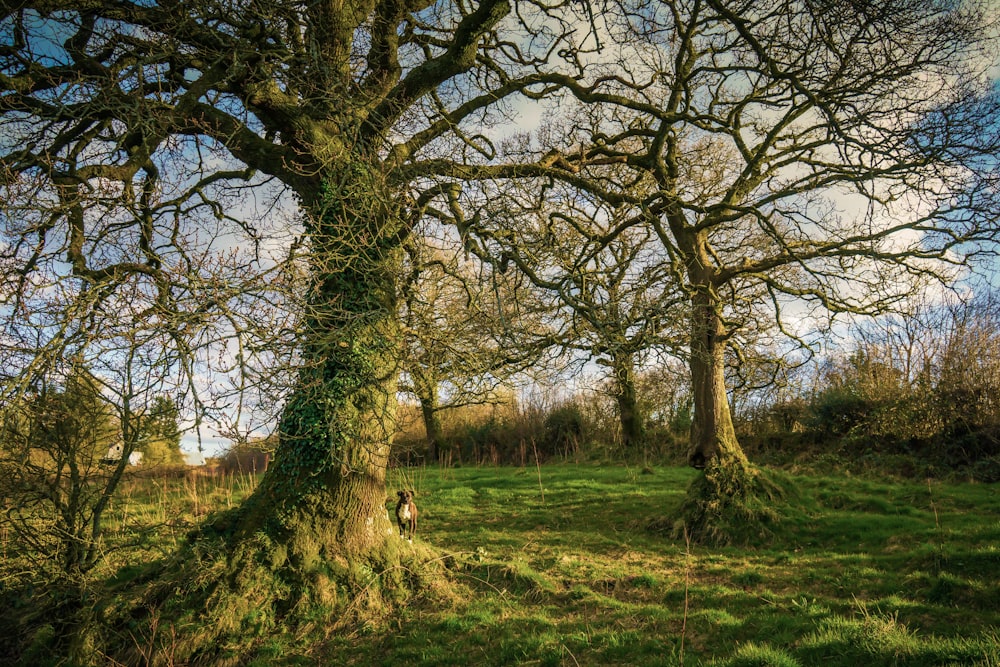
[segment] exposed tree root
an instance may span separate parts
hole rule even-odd
[[[776,507],[784,498],[786,492],[768,474],[742,459],[724,461],[717,456],[709,462],[701,474],[690,485],[676,517],[656,519],[648,525],[651,530],[668,533],[675,539],[688,538],[694,543],[710,546],[741,545],[756,544],[769,541],[779,517]]]
[[[341,632],[383,621],[399,606],[419,599],[448,600],[455,595],[443,561],[433,549],[418,542],[412,544],[391,534],[382,548],[359,557],[339,553],[329,544],[320,550],[321,557],[304,564],[288,557],[286,546],[274,542],[262,532],[231,545],[225,535],[207,527],[197,532],[172,558],[116,594],[114,603],[105,609],[101,621],[90,630],[97,635],[77,640],[78,647],[93,652],[93,648],[122,664],[238,665],[276,634],[285,635],[285,644],[295,641],[289,637]]]

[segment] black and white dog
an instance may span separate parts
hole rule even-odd
[[[401,538],[406,537],[406,529],[410,530],[408,539],[411,543],[415,533],[417,522],[417,517],[418,511],[413,499],[414,491],[401,491],[397,493],[399,499],[396,506],[396,516]]]

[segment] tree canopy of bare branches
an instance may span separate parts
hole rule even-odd
[[[814,310],[868,314],[890,311],[919,281],[951,282],[983,256],[991,256],[997,239],[996,96],[988,74],[996,56],[984,7],[972,2],[954,6],[913,0],[865,5],[793,1],[769,3],[693,1],[661,3],[608,2],[597,23],[605,51],[581,61],[579,77],[550,73],[539,86],[561,87],[566,107],[577,107],[519,149],[553,168],[545,177],[575,191],[559,201],[599,200],[617,208],[620,223],[610,230],[565,206],[549,215],[550,224],[566,226],[593,242],[606,243],[640,226],[659,239],[662,263],[671,268],[690,305],[691,326],[688,345],[696,412],[690,458],[699,467],[714,459],[744,459],[733,432],[724,379],[725,349],[741,329],[770,316],[793,339],[799,335],[794,324]],[[478,223],[481,238],[501,245],[508,236],[484,216]],[[502,175],[506,168],[483,166],[476,175]],[[460,168],[440,162],[439,171],[458,175]],[[537,208],[537,203],[521,196],[523,208]]]
[[[570,3],[429,0],[320,2],[201,0],[194,2],[40,2],[4,5],[0,54],[0,176],[3,190],[2,305],[6,316],[26,319],[5,331],[5,342],[32,335],[41,340],[11,353],[24,353],[5,390],[16,392],[32,371],[94,341],[94,332],[110,321],[162,333],[174,368],[195,388],[205,367],[222,364],[246,371],[274,357],[296,361],[279,422],[277,459],[252,497],[223,526],[231,567],[246,587],[277,577],[288,596],[308,596],[322,563],[347,563],[333,579],[349,584],[378,562],[390,571],[402,560],[385,508],[385,477],[400,368],[399,281],[403,272],[403,243],[421,220],[436,210],[457,212],[455,180],[438,178],[437,159],[452,165],[504,164],[514,179],[550,168],[538,160],[504,160],[479,128],[505,118],[546,70],[571,72],[581,50],[573,33],[585,10]],[[282,220],[277,204],[291,200],[298,208],[293,220]],[[274,599],[275,609],[295,609],[294,599]]]
[[[595,267],[576,262],[565,279],[540,268],[500,211],[535,211],[597,252],[620,251],[630,263],[633,244],[656,242],[655,272],[676,282],[660,295],[684,294],[695,414],[690,461],[738,470],[748,463],[735,436],[726,394],[724,360],[732,336],[766,312],[794,335],[789,309],[805,304],[835,311],[878,312],[893,306],[915,277],[945,280],[996,240],[996,100],[986,75],[991,55],[979,7],[918,0],[867,3],[725,0],[567,2],[539,0],[386,0],[368,1],[210,0],[149,2],[28,0],[3,9],[0,54],[0,183],[4,200],[0,274],[4,314],[33,324],[3,332],[26,370],[88,343],[112,320],[163,333],[174,364],[195,386],[201,368],[223,357],[247,371],[275,356],[297,361],[282,407],[275,464],[250,499],[222,525],[233,571],[246,567],[281,573],[281,588],[306,596],[320,563],[366,564],[392,570],[401,560],[383,502],[400,367],[399,281],[404,272],[404,242],[427,217],[454,228],[468,251],[501,268],[508,262],[540,283],[553,281],[582,304],[597,297],[573,281]],[[521,144],[489,131],[531,103],[555,122]],[[277,204],[295,202],[295,219],[281,220]],[[30,373],[17,372],[4,385],[15,390]]]

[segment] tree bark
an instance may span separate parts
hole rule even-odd
[[[754,541],[768,532],[765,524],[777,519],[772,505],[781,497],[779,491],[750,464],[737,439],[725,384],[725,354],[729,336],[723,316],[723,303],[716,290],[720,277],[712,262],[712,253],[704,234],[685,229],[677,217],[672,223],[687,252],[688,287],[691,291],[691,319],[690,364],[694,410],[688,456],[689,464],[704,471],[691,484],[678,513],[680,520],[671,523],[671,534],[699,543],[721,545]]]
[[[635,377],[633,361],[631,355],[624,353],[613,355],[612,362],[616,385],[616,398],[622,432],[622,443],[625,448],[629,449],[642,443],[645,435],[644,420],[639,407],[635,383]]]
[[[396,399],[400,338],[396,304],[396,280],[401,271],[400,222],[375,170],[349,163],[324,181],[320,191],[303,198],[312,253],[310,297],[302,335],[303,368],[283,411],[275,460],[258,489],[247,502],[236,534],[244,537],[263,530],[280,556],[298,568],[318,559],[376,557],[393,532],[386,508],[385,478],[391,438],[395,431]]]
[[[436,462],[440,461],[441,450],[442,430],[437,401],[436,392],[432,392],[425,395],[420,395],[420,401],[428,449],[432,461]]]
[[[747,460],[736,436],[725,384],[725,354],[727,333],[721,315],[721,305],[710,286],[701,285],[696,290],[692,300],[692,323],[690,357],[694,410],[688,459],[691,466],[700,469],[705,468],[714,458],[724,467],[731,465],[746,465]]]
[[[435,462],[440,461],[442,430],[439,413],[437,369],[433,366],[433,362],[427,364],[425,360],[413,365],[410,372],[414,392],[420,402],[422,419],[425,430],[425,439],[431,460]]]

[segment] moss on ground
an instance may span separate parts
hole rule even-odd
[[[697,478],[690,483],[683,501],[674,516],[658,517],[649,523],[650,530],[669,534],[672,538],[706,546],[765,545],[774,535],[774,527],[781,518],[783,505],[788,494],[793,492],[790,484],[782,482],[780,474],[770,471],[765,471],[741,460],[724,463],[714,458]]]

